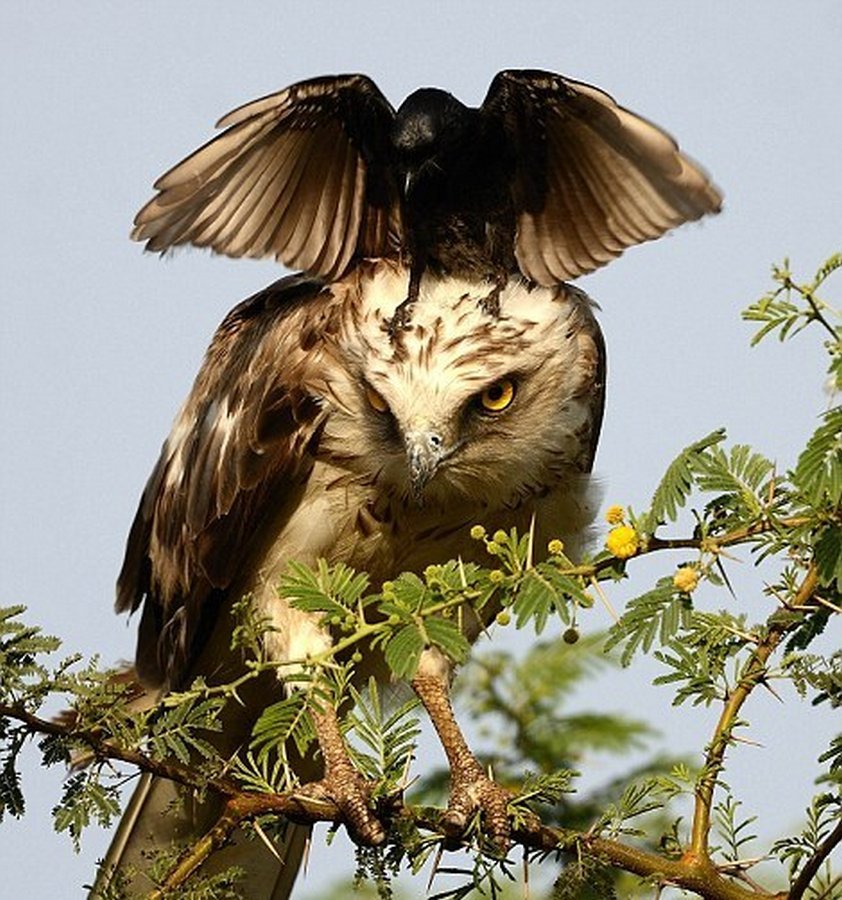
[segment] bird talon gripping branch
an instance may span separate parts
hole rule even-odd
[[[508,810],[509,804],[513,798],[512,794],[488,776],[478,767],[472,767],[466,772],[451,772],[452,783],[448,806],[443,819],[448,836],[453,839],[462,839],[474,813],[480,813],[484,833],[488,836],[496,849],[502,853],[506,853],[511,845],[511,828]]]
[[[333,801],[342,813],[351,836],[357,843],[376,847],[385,841],[387,833],[370,808],[370,803],[373,786],[353,766],[341,733],[335,711],[330,706],[318,712],[311,712],[324,762],[324,778],[306,785],[299,792],[317,798],[325,798]]]

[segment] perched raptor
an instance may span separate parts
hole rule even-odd
[[[321,558],[367,571],[375,587],[396,574],[457,557],[488,562],[469,534],[472,524],[527,530],[534,521],[536,549],[555,536],[580,537],[590,518],[588,483],[602,416],[605,359],[602,342],[587,296],[571,286],[534,287],[515,277],[501,289],[499,316],[488,316],[477,306],[489,283],[424,274],[412,325],[391,338],[381,327],[405,296],[409,272],[390,261],[364,263],[330,286],[303,276],[287,277],[235,307],[217,330],[190,394],[178,415],[138,506],[118,584],[118,610],[142,610],[137,653],[137,673],[149,689],[175,689],[200,674],[212,683],[237,676],[242,660],[230,650],[231,604],[248,593],[274,627],[266,636],[266,652],[278,662],[322,653],[335,637],[320,615],[294,609],[275,587],[290,560],[313,564]],[[506,795],[488,779],[459,733],[447,698],[451,664],[438,650],[428,648],[412,682],[442,738],[452,771],[450,818],[463,823],[479,805],[491,819],[505,817]],[[108,855],[105,872],[144,865],[143,852],[176,838],[196,837],[212,825],[218,809],[212,798],[175,805],[178,787],[146,776],[135,794]],[[334,710],[313,712],[322,758],[301,761],[321,790],[337,801],[357,835],[374,843],[383,838],[379,823],[371,816],[339,735]],[[243,841],[220,852],[218,863],[247,869],[246,897],[276,899],[288,896],[303,846],[300,827],[288,840],[281,863],[258,841]],[[231,755],[247,742],[251,726],[264,707],[282,697],[284,686],[274,674],[228,710],[219,751]],[[466,627],[472,640],[485,624],[467,616]]]
[[[508,70],[497,73],[480,108],[468,108],[446,91],[430,88],[415,90],[396,111],[374,83],[364,75],[344,75],[307,80],[238,108],[219,120],[225,131],[164,174],[155,183],[158,193],[137,214],[133,236],[155,252],[190,243],[233,257],[275,257],[290,268],[330,279],[342,276],[357,259],[368,257],[400,259],[413,271],[407,301],[415,300],[422,271],[489,279],[501,286],[516,271],[537,284],[550,286],[594,270],[636,244],[658,237],[671,228],[719,210],[723,198],[704,173],[661,128],[622,107],[598,88],[551,73],[532,70]]]

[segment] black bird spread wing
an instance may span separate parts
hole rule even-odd
[[[530,70],[502,70],[494,79],[480,111],[501,121],[516,164],[511,191],[516,217],[515,255],[523,275],[541,284],[550,285],[596,269],[622,253],[625,248],[660,236],[671,228],[720,209],[722,197],[701,168],[680,151],[675,141],[660,128],[618,105],[609,95],[594,87],[550,73]]]
[[[370,78],[359,74],[311,79],[242,106],[223,117],[216,126],[226,130],[161,176],[154,185],[159,193],[138,212],[132,238],[146,242],[146,249],[159,252],[185,243],[207,248],[232,257],[274,257],[287,266],[330,279],[340,276],[355,257],[396,255],[400,245],[399,202],[388,168],[388,141],[394,110]]]
[[[213,598],[229,587],[247,558],[251,541],[268,507],[283,513],[284,505],[309,475],[324,416],[307,377],[314,371],[307,347],[313,329],[329,329],[321,312],[330,308],[331,294],[316,281],[291,275],[243,302],[230,313],[217,330],[187,401],[178,414],[143,494],[128,540],[124,563],[117,582],[117,611],[132,611],[143,605],[137,657],[138,673],[149,685],[177,677],[189,662],[196,640],[213,621]]]

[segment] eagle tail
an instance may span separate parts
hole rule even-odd
[[[206,800],[199,805],[171,780],[143,773],[127,806],[89,894],[89,900],[104,900],[115,895],[135,897],[146,896],[160,884],[151,871],[150,856],[156,851],[177,849],[204,835],[212,825],[220,809],[219,803]],[[233,866],[241,872],[235,886],[242,897],[252,900],[285,900],[289,898],[309,840],[309,826],[287,823],[272,848],[253,834],[237,831],[228,845],[212,855],[198,873],[206,877],[218,875]]]

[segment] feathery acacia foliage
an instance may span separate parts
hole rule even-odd
[[[220,758],[212,744],[221,709],[251,680],[284,666],[264,658],[261,640],[268,624],[257,619],[248,597],[235,606],[234,644],[250,658],[244,674],[232,684],[212,685],[200,681],[146,709],[136,709],[132,685],[74,657],[52,662],[60,641],[23,622],[21,607],[0,610],[0,816],[26,813],[19,757],[36,739],[44,765],[77,763],[54,810],[55,827],[77,844],[89,822],[110,823],[119,812],[118,791],[127,769],[152,772],[198,792],[215,791],[228,800],[248,800],[238,824],[269,834],[292,808],[288,793],[301,786],[290,754],[314,753],[312,713],[328,702],[349,710],[341,722],[357,768],[376,786],[372,796],[390,828],[386,849],[360,849],[357,876],[375,882],[379,896],[390,896],[390,879],[399,869],[414,871],[451,845],[441,826],[441,776],[431,773],[404,798],[418,730],[416,703],[386,704],[376,683],[361,684],[357,669],[365,653],[378,652],[396,680],[409,679],[424,648],[435,647],[459,664],[469,657],[461,622],[474,611],[494,610],[498,625],[542,631],[555,619],[564,628],[564,640],[541,640],[522,661],[493,646],[465,666],[463,689],[471,714],[499,724],[514,738],[485,754],[496,778],[512,790],[512,835],[529,859],[553,868],[555,898],[635,896],[639,884],[675,888],[711,900],[831,898],[842,893],[840,875],[831,869],[830,853],[842,843],[842,735],[816,760],[817,795],[808,800],[804,830],[758,849],[754,816],[744,816],[724,777],[729,755],[747,727],[747,702],[756,686],[787,678],[819,714],[842,703],[842,655],[816,641],[838,623],[842,605],[842,409],[831,405],[791,469],[783,472],[748,445],[726,446],[724,432],[716,431],[687,446],[670,465],[645,511],[611,509],[607,547],[589,558],[571,561],[558,541],[551,542],[545,560],[528,535],[473,528],[490,556],[487,568],[455,561],[398,577],[373,592],[366,576],[343,565],[291,566],[279,589],[297,608],[321,614],[338,638],[321,656],[284,665],[299,689],[265,710],[254,727],[251,744],[234,761]],[[613,664],[612,648],[623,666],[639,654],[651,654],[662,668],[654,682],[671,687],[673,703],[715,707],[719,720],[695,770],[682,761],[651,760],[644,770],[585,794],[577,793],[577,769],[587,748],[623,751],[646,737],[646,725],[622,717],[564,712],[568,693],[596,667]],[[832,257],[808,284],[796,283],[786,263],[772,272],[777,286],[743,314],[760,325],[754,343],[773,333],[787,340],[808,326],[824,331],[831,383],[836,391],[842,382],[842,353],[837,312],[817,294],[842,263],[842,254]],[[476,819],[464,833],[471,863],[459,868],[436,862],[436,897],[505,896],[514,868],[489,846]],[[682,561],[630,599],[608,634],[579,634],[606,582],[631,580],[636,558],[680,550]],[[773,582],[757,589],[766,605],[761,616],[728,593],[727,552],[736,545],[750,548],[757,561],[776,560]],[[172,882],[175,855],[166,853],[156,864],[173,897],[237,897],[237,872]],[[322,801],[310,805],[298,796],[294,810],[297,818],[339,820],[339,811]],[[760,860],[776,860],[780,890],[763,887],[751,868]],[[700,582],[722,595],[726,609],[712,613],[696,601]],[[63,697],[73,712],[55,721],[41,712],[54,696]],[[669,813],[676,797],[688,799],[694,812],[689,823]],[[689,513],[695,523],[686,537],[663,536]],[[121,896],[117,882],[108,889],[108,900]],[[202,862],[198,845],[183,852]]]

